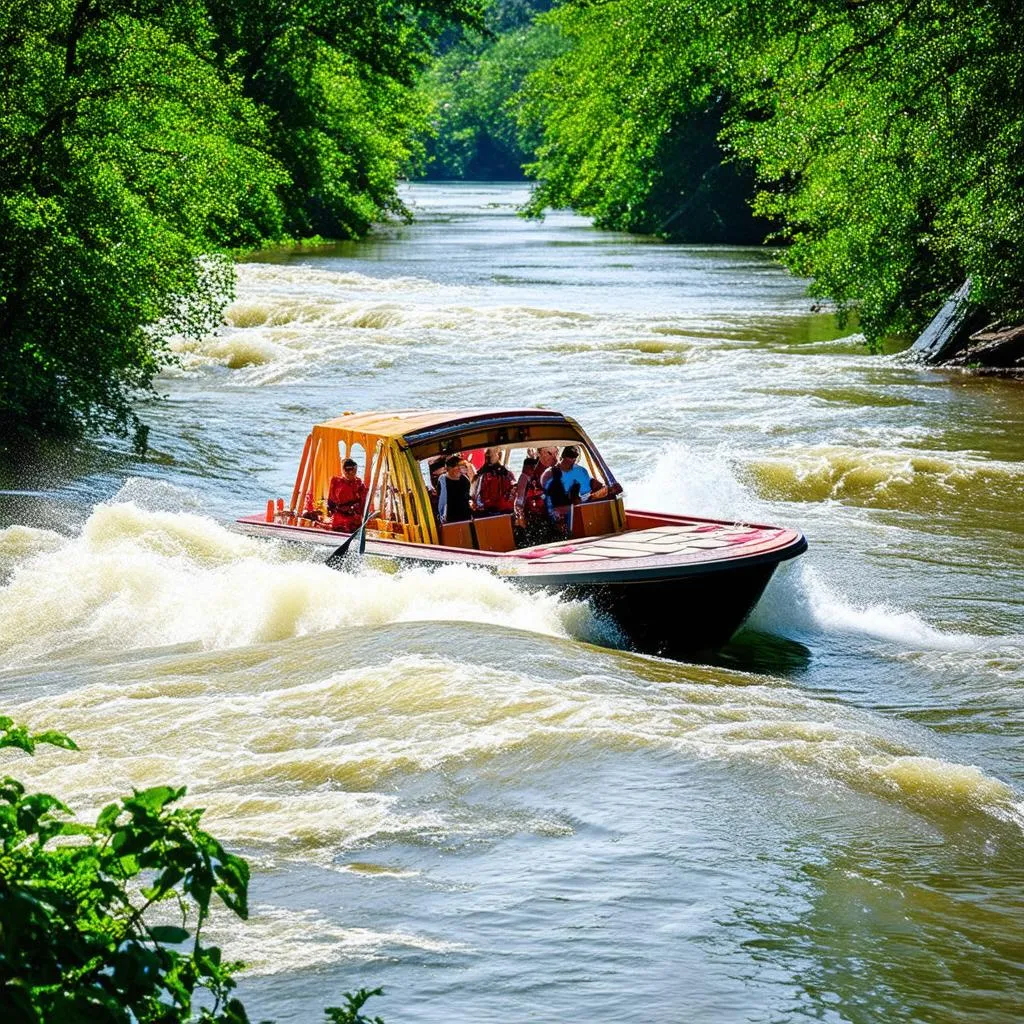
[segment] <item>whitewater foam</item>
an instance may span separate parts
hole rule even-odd
[[[496,623],[551,635],[609,639],[611,635],[586,604],[523,591],[484,571],[456,565],[391,573],[359,565],[358,571],[336,572],[295,549],[277,547],[233,533],[211,519],[191,513],[144,509],[130,501],[97,505],[78,538],[49,538],[13,561],[9,582],[0,591],[3,663],[10,667],[83,651],[114,652],[195,642],[208,649],[251,645],[336,628],[426,619]],[[19,534],[2,531],[0,547],[15,547]],[[54,579],[74,579],[74,587],[54,587]]]

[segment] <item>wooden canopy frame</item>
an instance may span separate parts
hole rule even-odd
[[[366,455],[361,476],[367,488],[367,509],[377,513],[367,524],[367,531],[381,537],[400,539],[414,543],[439,544],[438,528],[419,460],[448,452],[489,447],[541,446],[554,441],[577,442],[585,447],[592,471],[599,471],[610,485],[615,479],[588,437],[574,420],[549,410],[516,410],[500,411],[475,409],[438,412],[411,411],[346,414],[313,427],[305,442],[292,493],[289,514],[298,515],[309,505],[325,510],[331,478],[341,474],[341,464],[359,446]]]

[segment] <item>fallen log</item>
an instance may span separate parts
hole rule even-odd
[[[912,345],[909,353],[925,362],[936,363],[946,362],[969,344],[971,334],[983,326],[984,314],[969,301],[971,283],[969,278],[949,299]]]

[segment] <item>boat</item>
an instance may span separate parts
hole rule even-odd
[[[807,550],[804,535],[790,528],[628,508],[620,485],[592,440],[573,418],[546,409],[470,410],[347,413],[314,426],[306,438],[290,499],[269,499],[265,511],[237,519],[238,529],[255,536],[301,543],[326,553],[358,539],[354,549],[403,564],[435,566],[458,564],[483,568],[524,588],[541,589],[591,601],[597,612],[612,619],[626,642],[637,651],[677,657],[722,647],[747,618],[779,564]],[[568,506],[558,535],[530,544],[512,512],[475,516],[467,522],[440,523],[429,468],[443,458],[491,449],[493,459],[515,472],[529,449],[563,450],[574,447],[591,479],[593,498]],[[332,528],[326,500],[346,458],[356,461],[366,494],[361,530]]]

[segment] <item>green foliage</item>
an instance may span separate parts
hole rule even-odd
[[[407,214],[395,191],[396,178],[421,162],[429,109],[410,86],[431,55],[434,41],[449,22],[478,27],[482,24],[481,3],[477,0],[313,0],[300,4],[244,4],[234,0],[208,0],[217,31],[217,45],[223,61],[233,61],[241,75],[244,92],[267,111],[272,153],[288,171],[289,181],[281,193],[285,208],[285,228],[293,236],[355,237],[364,233],[372,223],[388,214]]]
[[[973,297],[998,318],[1024,319],[1024,49],[1024,9],[1009,0],[869,0],[865,2],[790,0],[607,0],[603,3],[575,0],[547,15],[573,44],[567,53],[545,63],[528,82],[522,118],[544,133],[531,172],[541,180],[530,209],[568,205],[592,214],[601,225],[686,239],[750,240],[761,230],[740,211],[747,198],[790,244],[783,257],[793,270],[813,278],[812,293],[858,310],[861,326],[872,341],[888,332],[917,330],[968,276],[973,282]]]
[[[257,109],[241,97],[231,76],[215,68],[201,5],[186,0],[165,4],[113,0],[100,6],[81,0],[33,0],[0,7],[0,230],[0,340],[4,388],[0,400],[0,434],[11,444],[39,435],[73,436],[86,429],[128,430],[139,426],[131,405],[166,360],[170,333],[198,334],[209,328],[229,294],[231,275],[201,256],[281,232],[280,210],[275,190],[284,177],[262,150],[265,132]]]
[[[243,1005],[231,997],[237,964],[223,962],[219,948],[202,944],[201,934],[214,896],[241,918],[247,917],[248,865],[198,826],[203,811],[171,807],[186,791],[157,786],[105,807],[92,827],[75,822],[63,802],[46,794],[29,794],[18,780],[6,777],[0,785],[0,996],[7,1021],[170,1022],[192,1020],[195,997],[202,991],[212,1003],[198,1010],[198,1020],[236,1024],[247,1020]],[[14,746],[30,753],[39,742],[75,749],[73,742],[58,733],[31,735],[7,718],[0,718],[0,746]]]
[[[361,1014],[362,1007],[369,998],[384,994],[380,987],[372,990],[361,988],[355,993],[345,993],[346,1007],[326,1007],[325,1012],[328,1024],[383,1024],[382,1018],[378,1017],[369,1018]]]
[[[773,32],[760,53],[744,67],[744,95],[726,135],[736,152],[756,162],[763,185],[757,208],[784,219],[791,244],[785,258],[793,270],[814,277],[814,293],[857,308],[867,336],[918,330],[968,276],[974,284],[974,297],[998,317],[1024,318],[1024,53],[1021,49],[1024,9],[1002,0],[965,3],[876,0],[868,5],[792,5],[769,20]],[[754,11],[772,11],[774,5],[758,4]]]
[[[75,822],[68,807],[52,795],[27,793],[21,782],[6,776],[0,783],[0,1011],[6,1024],[180,1024],[193,1020],[209,1024],[248,1024],[245,1006],[232,995],[239,963],[224,961],[220,948],[202,943],[202,932],[215,898],[240,919],[248,916],[249,867],[245,860],[224,850],[219,842],[199,826],[203,811],[172,806],[185,795],[185,788],[153,787],[104,807],[93,826]],[[39,743],[77,750],[71,739],[53,730],[33,735],[9,718],[0,716],[0,745],[32,753]],[[346,1008],[327,1008],[327,1019],[336,1024],[383,1024],[360,1015],[362,1004],[382,990],[345,994]]]
[[[544,18],[559,27],[572,45],[566,52],[542,65],[528,82],[520,120],[542,134],[535,161],[527,170],[540,181],[527,210],[536,216],[548,207],[571,207],[593,216],[598,226],[658,235],[680,241],[755,242],[763,239],[768,224],[754,220],[746,201],[754,183],[749,170],[727,165],[717,139],[729,93],[729,78],[721,51],[708,41],[713,13],[681,0],[615,0],[599,5],[567,4]]]
[[[533,125],[518,120],[519,93],[526,76],[565,49],[561,33],[554,25],[542,24],[509,31],[495,39],[481,36],[466,39],[435,62],[421,80],[421,89],[434,107],[436,137],[428,141],[428,173],[431,177],[489,179],[522,177],[522,165],[531,160],[540,136]]]
[[[481,26],[480,0],[310,0],[301,4],[213,0],[5,0],[0,9],[0,442],[12,450],[37,437],[72,437],[95,429],[131,433],[144,445],[145,432],[132,407],[168,360],[170,337],[199,337],[217,323],[234,286],[229,253],[288,236],[354,237],[389,213],[405,213],[396,193],[396,177],[422,158],[428,107],[411,86],[446,23]]]

